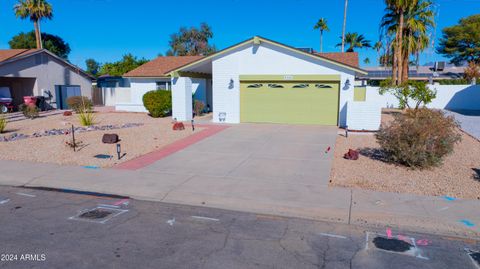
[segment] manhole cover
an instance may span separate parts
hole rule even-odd
[[[112,155],[102,154],[98,154],[94,156],[95,158],[102,159],[110,159],[114,157]]]
[[[80,215],[79,214],[79,218],[93,219],[101,219],[105,218],[111,214],[113,213],[111,212],[106,210],[100,209],[93,209],[95,210],[88,211]]]
[[[93,222],[100,223],[104,223],[113,218],[128,211],[128,210],[100,206],[97,207],[92,209],[83,210],[78,214],[75,216],[69,218],[69,219],[76,220]]]
[[[378,237],[378,236],[373,239],[374,244],[377,248],[389,251],[398,252],[404,252],[410,250],[411,247],[414,247],[409,243],[405,242],[405,241],[393,238],[388,239],[390,238]]]

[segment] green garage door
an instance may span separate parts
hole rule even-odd
[[[245,82],[241,82],[240,103],[241,122],[287,123],[290,124],[306,124],[337,125],[338,119],[339,91],[339,82],[314,82],[310,81],[306,82],[297,81],[293,82],[279,82],[271,81]]]

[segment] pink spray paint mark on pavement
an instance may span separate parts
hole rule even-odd
[[[332,149],[330,148],[332,147],[328,146],[325,151],[325,155],[326,154]]]
[[[390,228],[387,228],[386,232],[388,240],[389,239],[393,238],[392,237],[392,232]]]
[[[431,242],[427,239],[420,239],[416,241],[416,244],[422,246],[428,246],[430,243]]]
[[[112,205],[117,206],[124,204],[128,204],[129,200],[130,199],[124,199],[120,200],[116,202]]]

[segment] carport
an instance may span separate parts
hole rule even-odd
[[[0,87],[9,87],[10,91],[13,101],[13,105],[16,107],[23,103],[23,96],[30,96],[34,95],[34,91],[36,80],[36,78],[14,77],[0,77]]]

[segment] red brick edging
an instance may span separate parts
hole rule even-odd
[[[153,163],[170,155],[183,149],[204,139],[222,131],[230,126],[208,125],[196,125],[196,127],[201,127],[206,129],[182,139],[174,142],[160,149],[146,154],[125,162],[121,163],[114,167],[115,169],[136,170],[147,166]]]

